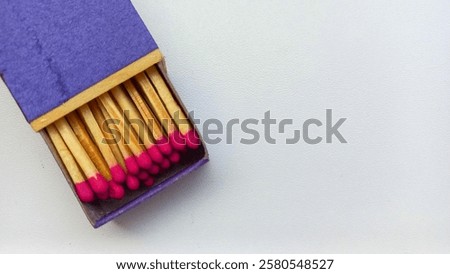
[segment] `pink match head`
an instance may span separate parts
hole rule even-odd
[[[105,178],[99,173],[97,173],[94,177],[90,177],[88,180],[89,184],[91,187],[94,193],[98,195],[97,196],[100,194],[108,193],[108,190],[109,186]]]
[[[124,198],[125,194],[125,192],[124,188],[120,185],[114,182],[110,184],[109,195],[112,199],[120,200]]]
[[[172,153],[172,146],[171,146],[169,141],[164,135],[161,139],[156,142],[160,151],[165,155],[168,156]]]
[[[137,157],[137,161],[140,168],[147,169],[151,168],[152,164],[152,161],[149,155],[144,151]]]
[[[145,171],[140,171],[137,177],[140,181],[144,181],[146,180],[151,176]]]
[[[176,164],[180,162],[181,158],[180,154],[176,152],[175,152],[171,154],[169,158],[171,163],[172,163]]]
[[[170,144],[171,144],[174,149],[180,151],[184,151],[186,148],[186,140],[184,139],[179,131],[174,131],[173,133],[169,135]]]
[[[194,129],[191,129],[185,136],[184,134],[184,138],[186,141],[187,146],[192,149],[198,149],[201,143],[200,139],[197,133]]]
[[[139,179],[134,176],[130,175],[128,176],[127,177],[126,184],[129,189],[135,191],[133,190],[138,190],[140,186],[140,184]]]
[[[129,158],[125,159],[125,164],[127,169],[129,173],[134,175],[139,173],[139,166],[135,157],[133,156],[131,157],[127,157]]]
[[[119,184],[123,184],[124,183],[126,179],[126,175],[123,169],[120,165],[116,165],[112,167],[111,168],[110,170],[112,178],[115,182]]]
[[[81,202],[86,203],[90,203],[94,201],[95,200],[95,196],[92,190],[87,182],[80,182],[82,183],[75,184],[75,189],[78,196]]]
[[[171,164],[171,162],[167,159],[163,159],[165,160],[161,163],[161,167],[162,169],[166,169],[170,168]]]
[[[161,172],[161,168],[159,166],[155,165],[154,165],[149,169],[149,173],[152,175],[157,175]]]
[[[153,161],[154,162],[160,164],[164,159],[164,158],[159,149],[157,145],[152,145],[151,147],[147,149],[147,152],[150,157]]]
[[[151,177],[147,179],[144,183],[145,186],[147,187],[151,187],[153,186],[155,182],[154,178]]]

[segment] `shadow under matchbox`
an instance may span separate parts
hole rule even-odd
[[[80,0],[58,1],[16,1],[0,0],[0,72],[2,77],[32,128],[43,136],[91,224],[97,228],[152,197],[185,175],[205,164],[208,160],[207,150],[185,108],[168,78],[163,57],[151,35],[129,0],[88,1]]]

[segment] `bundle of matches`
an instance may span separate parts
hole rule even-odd
[[[65,166],[71,178],[80,201],[87,203],[91,203],[97,200],[115,199],[119,200],[123,199],[127,191],[139,190],[142,186],[151,187],[155,184],[155,178],[181,161],[187,150],[197,150],[200,145],[200,140],[195,130],[174,97],[169,87],[157,67],[153,66],[131,79],[116,87],[49,126],[46,130],[62,162]]]

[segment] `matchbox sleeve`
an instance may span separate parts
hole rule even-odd
[[[32,121],[56,108],[84,90],[156,49],[157,45],[129,0],[97,0],[93,1],[79,0],[51,1],[21,0],[0,0],[0,73],[28,122]]]

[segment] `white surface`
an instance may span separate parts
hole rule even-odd
[[[275,252],[291,253],[450,252],[450,141],[450,31],[450,1],[361,1],[239,0],[151,1],[135,0],[135,5],[165,54],[172,79],[188,109],[195,110],[198,119],[216,118],[226,121],[232,118],[261,118],[268,109],[276,118],[292,118],[299,124],[305,119],[324,116],[325,108],[333,108],[336,116],[349,118],[341,131],[350,143],[312,146],[302,143],[296,146],[259,144],[252,146],[222,144],[209,146],[211,160],[209,164],[150,201],[99,230],[90,227],[44,143],[28,126],[3,84],[0,88],[0,179],[0,252],[164,253]]]

